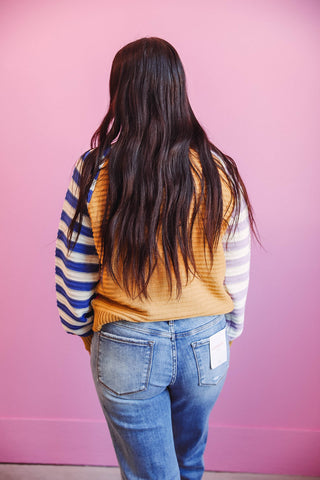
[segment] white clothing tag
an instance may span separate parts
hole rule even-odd
[[[210,337],[210,351],[211,369],[215,368],[223,363],[227,361],[227,348],[226,327]]]

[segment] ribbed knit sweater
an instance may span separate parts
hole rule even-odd
[[[184,269],[181,267],[182,293],[180,298],[170,297],[165,269],[161,257],[148,285],[149,300],[132,299],[118,286],[106,272],[100,273],[101,255],[100,228],[105,206],[108,182],[107,157],[100,168],[91,186],[87,201],[87,210],[83,216],[79,237],[73,250],[67,251],[67,232],[78,200],[80,172],[88,151],[78,159],[66,196],[60,221],[56,249],[56,281],[57,303],[62,325],[67,332],[81,336],[89,352],[93,331],[99,331],[103,324],[123,319],[135,322],[161,321],[211,315],[226,314],[227,334],[230,342],[241,334],[244,326],[244,313],[249,281],[250,255],[250,232],[247,207],[242,197],[239,225],[226,244],[227,235],[233,224],[232,199],[223,171],[220,172],[223,201],[223,222],[221,232],[212,267],[206,260],[203,245],[203,238],[200,221],[196,220],[193,230],[193,249],[199,276],[186,280]],[[196,151],[190,150],[190,159],[197,170],[202,169]],[[222,159],[215,159],[223,166]],[[198,184],[195,177],[196,189]]]

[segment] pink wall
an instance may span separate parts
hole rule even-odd
[[[234,471],[311,475],[320,474],[319,361],[318,255],[319,229],[317,202],[319,183],[319,44],[320,2],[311,0],[163,1],[144,0],[94,1],[2,0],[0,8],[2,127],[2,197],[1,220],[2,283],[1,288],[2,334],[0,338],[1,409],[0,462],[115,465],[115,457],[92,382],[88,355],[80,339],[67,335],[60,325],[55,302],[54,279],[54,246],[61,207],[74,162],[89,146],[90,137],[104,115],[107,103],[107,83],[111,62],[117,50],[125,44],[142,36],[161,36],[177,47],[186,68],[191,105],[216,145],[235,159],[248,186],[266,251],[254,247],[245,331],[231,348],[231,365],[224,388],[212,414],[206,458],[206,469]]]

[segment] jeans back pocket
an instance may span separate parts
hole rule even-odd
[[[129,338],[100,331],[98,345],[97,372],[98,381],[112,392],[118,395],[126,395],[132,393],[136,393],[145,390],[148,386],[152,362],[154,342],[150,341]]]
[[[199,386],[212,385],[217,385],[222,379],[226,375],[229,365],[229,350],[230,348],[227,339],[227,353],[228,355],[227,360],[216,367],[212,369],[211,367],[210,350],[210,342],[209,338],[199,340],[191,343],[197,367]]]

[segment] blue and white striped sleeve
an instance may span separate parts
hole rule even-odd
[[[226,262],[226,271],[224,283],[226,289],[233,301],[234,305],[234,310],[226,315],[228,341],[232,341],[241,335],[244,327],[244,321],[245,307],[249,283],[251,248],[250,226],[247,205],[241,194],[241,202],[239,222],[235,231],[232,231],[234,216],[232,213],[226,233],[222,240]],[[227,235],[231,230],[231,234],[227,243]]]
[[[99,259],[94,242],[90,218],[87,210],[83,215],[78,239],[73,249],[68,252],[67,245],[67,236],[68,228],[73,217],[79,196],[79,184],[81,167],[88,151],[77,162],[64,202],[56,241],[55,262],[56,297],[61,323],[67,333],[80,336],[84,342],[86,348],[90,353],[90,347],[92,336],[93,314],[91,304],[100,275]],[[72,242],[76,237],[76,232],[72,233]]]

